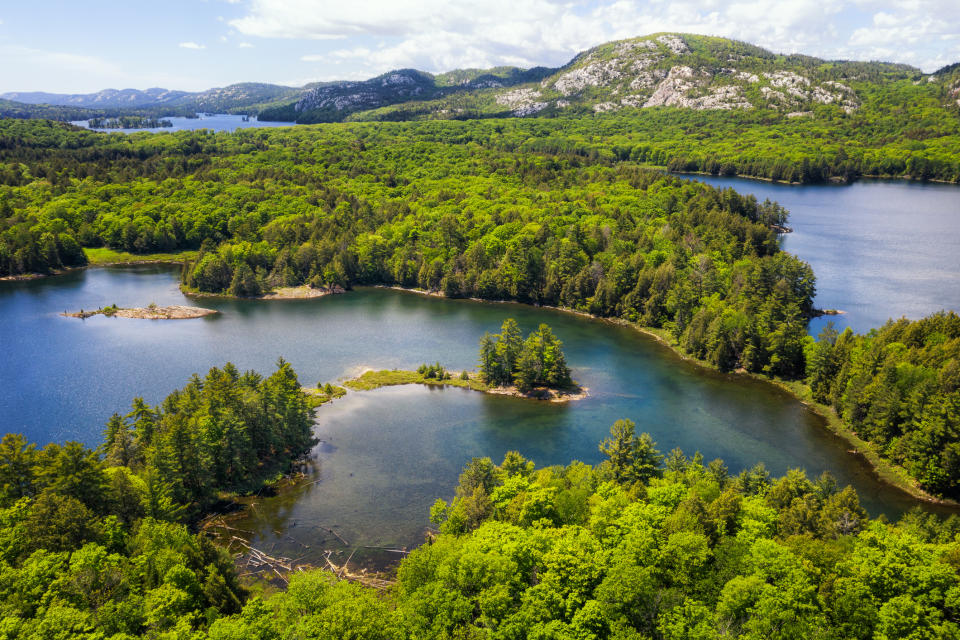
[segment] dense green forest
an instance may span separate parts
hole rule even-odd
[[[334,580],[330,573],[314,572],[292,577],[287,592],[247,602],[241,614],[217,620],[208,632],[214,639],[351,638],[630,639],[833,639],[956,638],[960,632],[954,598],[960,591],[956,518],[944,522],[914,512],[895,525],[867,519],[852,488],[840,488],[828,474],[813,481],[797,470],[775,480],[760,466],[732,477],[719,459],[706,465],[698,455],[688,459],[677,449],[664,458],[630,421],[619,421],[602,447],[609,459],[595,468],[581,463],[539,469],[514,451],[497,467],[488,459],[475,459],[463,470],[453,503],[438,501],[431,513],[442,534],[404,559],[397,572],[397,586],[385,595]]]
[[[93,118],[88,121],[88,127],[96,129],[134,129],[165,128],[173,126],[172,121],[165,119],[160,119],[142,116],[120,116],[111,118]]]
[[[960,521],[910,513],[897,525],[867,518],[852,488],[840,488],[828,474],[812,480],[797,470],[775,480],[760,466],[733,476],[719,459],[705,465],[699,454],[687,459],[678,449],[663,457],[631,421],[619,420],[600,447],[607,460],[594,467],[579,462],[541,469],[513,451],[497,466],[486,457],[467,464],[451,501],[438,500],[430,514],[441,534],[400,562],[395,586],[384,592],[339,580],[330,572],[316,570],[291,575],[288,590],[261,599],[241,588],[230,556],[188,528],[193,468],[203,468],[212,489],[241,486],[253,467],[244,453],[262,445],[274,453],[302,445],[303,396],[287,363],[269,378],[237,373],[230,365],[193,380],[154,410],[135,400],[129,416],[111,418],[103,448],[93,452],[74,442],[36,450],[19,436],[7,435],[0,446],[0,632],[10,640],[75,638],[254,639],[546,638],[573,639],[650,638],[959,638],[957,599],[960,592]],[[251,441],[231,455],[226,440],[238,437]],[[262,418],[285,415],[268,427]]]
[[[312,413],[292,367],[281,359],[275,372],[266,379],[254,372],[239,373],[233,365],[211,369],[203,379],[195,375],[184,388],[171,393],[157,408],[135,398],[128,415],[115,414],[106,425],[104,443],[93,451],[74,441],[37,449],[20,435],[6,434],[0,446],[0,638],[127,638],[136,636],[180,638],[222,614],[238,611],[245,594],[238,584],[231,557],[205,537],[187,528],[226,493],[254,490],[283,473],[312,445]]]
[[[437,290],[447,294],[562,306],[664,330],[683,350],[725,371],[738,369],[791,379],[810,379],[818,398],[834,406],[850,428],[877,445],[883,458],[900,463],[931,493],[960,496],[960,467],[952,460],[958,439],[956,413],[933,414],[957,393],[956,329],[948,327],[930,339],[944,342],[922,358],[915,347],[894,347],[846,367],[830,354],[826,368],[815,360],[824,357],[805,334],[816,284],[808,265],[779,249],[774,226],[783,224],[788,214],[778,205],[668,176],[639,166],[653,147],[637,141],[647,119],[668,118],[670,109],[635,117],[611,116],[577,120],[519,119],[495,121],[344,124],[217,134],[196,131],[165,134],[104,135],[40,121],[0,120],[0,275],[50,271],[87,262],[82,248],[103,246],[136,253],[200,250],[183,272],[185,287],[252,297],[279,285],[386,284]],[[813,148],[818,139],[797,134],[776,156],[780,162],[793,149]],[[748,117],[674,110],[674,118]],[[730,142],[749,135],[730,128]],[[880,343],[869,336],[855,339],[871,346]],[[864,156],[847,144],[847,158]]]
[[[0,118],[40,118],[63,121],[75,121],[104,116],[108,112],[104,110],[69,106],[60,106],[44,104],[29,104],[4,99],[0,99]]]
[[[832,406],[862,438],[879,445],[883,454],[900,464],[925,487],[936,493],[958,497],[960,472],[960,317],[954,312],[936,314],[915,322],[904,319],[893,321],[865,335],[855,335],[848,329],[839,335],[831,326],[823,331],[816,342],[809,341],[807,347],[807,380],[815,400]]]
[[[548,325],[542,324],[524,340],[515,319],[509,318],[504,321],[500,334],[492,336],[488,333],[481,338],[479,355],[480,375],[485,382],[492,385],[515,385],[519,391],[526,392],[534,387],[565,388],[572,384],[571,376],[561,344]]]

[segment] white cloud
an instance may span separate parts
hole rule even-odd
[[[255,46],[254,45],[248,42],[241,42],[238,44],[238,48],[252,48]]]
[[[182,87],[196,84],[196,79],[165,73],[147,73],[140,69],[128,71],[116,62],[94,56],[44,50],[16,45],[0,43],[0,69],[4,70],[0,87],[0,92],[15,91],[46,91],[53,90],[70,93],[83,93],[101,90],[107,87],[119,88],[153,86]]]
[[[305,62],[344,63],[349,59],[371,73],[409,65],[434,72],[468,66],[563,64],[578,51],[606,41],[664,31],[681,31],[737,38],[780,52],[799,52],[830,58],[873,59],[878,55],[930,69],[951,57],[960,59],[960,51],[952,42],[960,33],[960,20],[948,18],[956,13],[956,0],[837,0],[827,3],[817,0],[548,0],[363,0],[337,4],[324,0],[251,0],[243,17],[230,21],[231,26],[247,36],[311,40],[382,38],[387,43],[363,54],[361,46],[302,57]],[[358,55],[339,55],[353,50]]]
[[[180,48],[196,50],[201,50],[206,48],[205,45],[199,44],[195,42],[190,41],[186,42],[182,42],[178,45]]]

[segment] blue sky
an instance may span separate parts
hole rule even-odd
[[[298,85],[317,80],[367,78],[393,68],[410,67],[436,72],[462,67],[561,65],[579,51],[605,41],[663,31],[680,31],[734,37],[780,52],[802,52],[820,57],[905,62],[929,71],[960,59],[960,0],[599,0],[587,1],[518,0],[173,0],[162,3],[90,1],[3,0],[0,4],[0,91],[90,92],[105,88],[165,88],[197,90],[243,81],[259,81]]]

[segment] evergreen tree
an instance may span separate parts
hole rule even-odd
[[[498,364],[503,378],[510,378],[517,369],[517,363],[523,348],[523,341],[522,334],[516,321],[512,318],[508,318],[503,322],[497,342],[496,349]]]
[[[661,475],[661,465],[664,457],[657,451],[649,434],[643,433],[638,437],[635,432],[635,423],[628,419],[616,421],[611,428],[611,437],[604,440],[598,448],[609,457],[608,463],[615,481],[626,486],[631,486],[637,483],[646,483],[651,478]]]
[[[489,384],[499,384],[501,380],[500,369],[496,351],[496,344],[491,334],[487,331],[480,340],[479,362],[481,378]]]

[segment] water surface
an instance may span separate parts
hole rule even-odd
[[[164,117],[159,119],[168,120],[172,123],[173,127],[104,129],[98,128],[91,130],[113,133],[160,132],[170,132],[174,131],[208,129],[218,132],[231,132],[238,129],[264,127],[293,126],[295,122],[282,122],[260,121],[253,115],[246,121],[242,115],[226,114],[209,114],[205,113],[196,118],[176,117]],[[90,128],[88,120],[71,121],[71,124],[85,128]]]
[[[776,201],[789,210],[792,233],[784,235],[782,247],[811,264],[817,279],[817,308],[845,310],[843,315],[817,318],[811,323],[810,330],[815,336],[827,321],[833,321],[841,331],[846,325],[861,333],[880,326],[891,317],[917,319],[943,309],[960,311],[960,187],[955,185],[901,181],[862,180],[848,185],[792,185],[731,177],[697,176],[692,178],[720,188],[732,187],[738,192]]]
[[[563,342],[575,379],[591,390],[590,398],[563,405],[450,389],[410,386],[354,393],[318,410],[316,433],[319,439],[309,480],[302,487],[277,498],[259,499],[245,524],[256,546],[317,563],[324,548],[324,527],[336,530],[352,547],[410,547],[422,541],[430,505],[438,497],[450,497],[459,471],[472,456],[488,455],[498,462],[508,450],[518,450],[540,465],[601,461],[598,445],[616,419],[629,418],[653,436],[661,450],[701,451],[707,459],[723,458],[733,474],[762,461],[774,475],[799,466],[814,475],[829,469],[842,484],[853,483],[870,512],[896,515],[914,504],[908,496],[879,482],[865,464],[822,427],[821,419],[792,397],[762,382],[703,369],[683,360],[652,339],[626,327],[562,312],[520,305],[443,299],[387,289],[367,289],[319,299],[281,301],[191,300],[178,291],[176,270],[160,266],[88,269],[45,280],[0,283],[0,314],[4,356],[0,369],[2,431],[20,431],[38,443],[77,439],[93,446],[100,441],[102,426],[113,411],[125,411],[136,394],[155,404],[194,373],[231,360],[240,368],[269,372],[280,355],[291,361],[305,385],[354,375],[366,368],[414,368],[424,361],[440,361],[453,370],[475,369],[478,336],[497,329],[505,317],[515,317],[525,333],[547,321]],[[197,303],[220,310],[220,315],[191,320],[161,321],[95,317],[84,320],[60,317],[60,311],[109,305],[138,306],[149,304]]]

